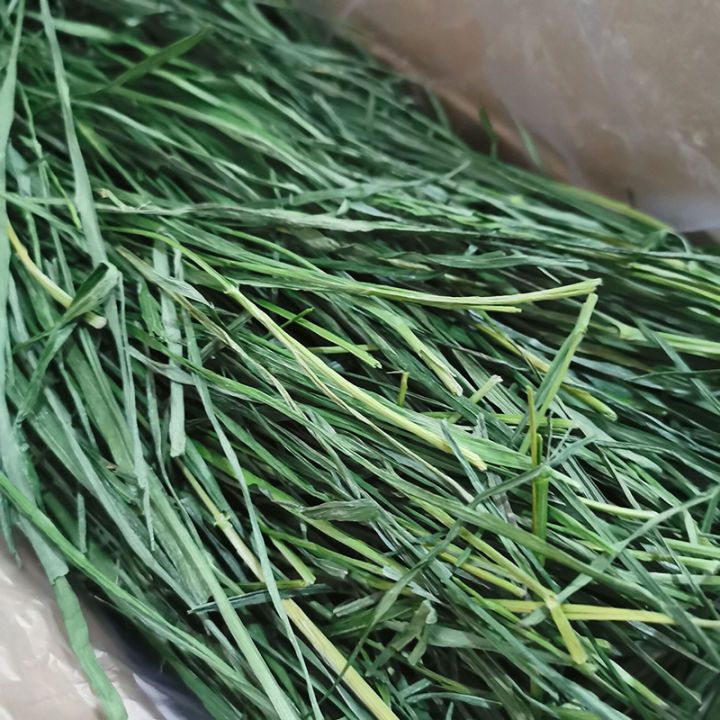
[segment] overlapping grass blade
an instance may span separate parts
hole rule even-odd
[[[385,71],[352,45],[317,34],[317,22],[297,10],[258,3],[68,3],[40,1],[40,12],[23,18],[21,2],[1,32],[10,49],[0,95],[0,371],[0,525],[9,542],[16,524],[47,561],[81,658],[110,713],[122,713],[95,665],[66,578],[86,584],[147,637],[214,717],[491,718],[693,718],[718,702],[712,687],[720,672],[718,500],[720,256],[712,246],[698,249],[643,213],[472,153],[440,119],[422,114],[403,80]]]

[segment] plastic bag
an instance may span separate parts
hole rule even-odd
[[[22,566],[11,556],[4,542],[0,540],[0,720],[99,720],[104,717],[86,676],[69,644],[51,586],[29,546],[19,543]],[[130,720],[203,720],[209,716],[168,671],[162,671],[154,657],[144,658],[130,648],[112,623],[86,600],[83,609],[97,657],[123,700]]]
[[[523,0],[304,0],[306,8],[325,13],[361,32],[377,54],[426,82],[459,114],[479,130],[478,107],[485,107],[503,146],[518,154],[526,151],[522,129],[531,135],[543,169],[557,178],[627,202],[668,222],[683,232],[720,229],[720,128],[716,122],[720,109],[720,99],[712,91],[720,57],[720,4],[707,0],[693,4],[692,13],[682,0],[656,0],[631,4],[620,0],[560,0],[540,3]]]

